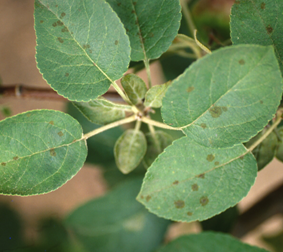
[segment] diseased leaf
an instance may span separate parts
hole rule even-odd
[[[279,127],[278,128],[278,133],[281,139],[280,140],[279,142],[278,140],[278,144],[276,152],[276,158],[282,162],[283,162],[283,126]]]
[[[147,90],[146,86],[144,82],[141,78],[134,74],[127,74],[121,79],[121,83],[125,91],[131,102],[135,105],[141,103],[142,103],[142,99],[144,98],[147,91]]]
[[[148,90],[145,96],[145,100],[144,105],[150,107],[156,108],[160,108],[162,105],[162,100],[168,88],[171,83],[171,81],[168,82],[164,84],[154,86]]]
[[[258,169],[259,171],[272,161],[275,155],[276,150],[278,143],[278,139],[275,133],[271,132],[252,152],[257,161]],[[247,143],[245,145],[248,149],[254,143],[263,135],[266,130],[264,129]]]
[[[7,195],[33,195],[45,193],[52,191],[63,185],[75,175],[83,165],[86,158],[87,152],[86,142],[82,137],[82,129],[79,123],[67,114],[58,111],[48,110],[34,110],[8,118],[0,122],[0,193]]]
[[[66,219],[65,223],[73,232],[76,237],[84,246],[90,252],[115,252],[119,251],[128,252],[146,252],[153,251],[162,241],[167,227],[170,222],[160,218],[150,213],[139,203],[135,199],[141,184],[141,179],[135,179],[122,184],[114,190],[103,197],[88,202],[82,206],[74,210]]]
[[[87,119],[93,123],[101,125],[108,124],[115,121],[125,118],[125,111],[132,111],[130,106],[120,104],[116,104],[109,101],[103,98],[98,98],[94,100],[87,102],[75,102],[73,103]]]
[[[156,131],[154,136],[149,132],[146,134],[145,134],[147,145],[147,150],[143,160],[143,163],[146,168],[148,168],[162,151],[169,145],[172,143],[173,139],[170,135],[162,131]]]
[[[146,59],[153,59],[157,58],[168,49],[177,34],[180,25],[181,15],[181,8],[179,0],[133,0],[106,0],[118,15],[123,23],[130,39],[132,51],[131,56],[131,61],[138,61]]]
[[[283,0],[238,0],[232,8],[231,13],[231,20],[230,24],[231,30],[231,37],[233,44],[257,44],[266,46],[269,45],[273,45],[275,49],[276,55],[280,65],[282,73],[283,71],[283,17],[282,13],[283,5]]]
[[[185,134],[199,143],[206,146],[221,147],[227,147],[247,141],[265,126],[273,117],[281,100],[282,90],[282,80],[280,71],[272,46],[266,47],[255,45],[239,45],[220,49],[206,56],[194,63],[178,78],[174,80],[163,98],[162,115],[164,122],[173,127],[181,127]]]
[[[263,252],[268,252],[264,249],[263,249],[245,244],[234,238],[226,234],[207,232],[202,232],[204,233],[188,235],[180,237],[159,249],[155,252],[183,252],[187,251],[192,252],[210,252],[214,251],[221,252]]]
[[[144,156],[146,152],[146,140],[144,135],[141,131],[128,129],[130,130],[125,131],[123,134],[117,141],[114,148],[114,154],[116,163],[121,172],[125,174],[129,173],[130,172],[136,168],[141,161]]]
[[[248,192],[253,184],[257,175],[257,168],[256,161],[253,157],[242,144],[229,148],[211,148],[202,146],[191,139],[187,137],[183,137],[175,141],[158,157],[147,171],[142,187],[137,199],[147,207],[149,211],[161,217],[177,221],[182,221],[189,222],[197,220],[205,220],[223,211],[239,202]]]
[[[70,100],[77,101],[90,101],[105,93],[108,89],[112,81],[120,79],[127,69],[130,59],[130,52],[129,39],[123,26],[116,14],[104,0],[89,1],[85,0],[79,1],[68,0],[64,1],[50,0],[35,0],[35,27],[37,39],[36,56],[38,67],[46,80],[51,86],[57,92]]]

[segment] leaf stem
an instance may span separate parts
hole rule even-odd
[[[197,44],[195,40],[183,34],[178,34],[176,38],[178,38],[180,40],[185,42],[188,46],[189,47],[190,47],[195,54],[196,56],[196,58],[201,58],[202,56],[200,48]],[[181,46],[183,46],[183,43],[181,43]],[[175,46],[174,44],[171,46]]]
[[[151,125],[161,128],[172,130],[182,130],[179,128],[175,128],[159,122],[143,116],[141,119],[141,121],[150,125]]]
[[[132,115],[132,116],[126,118],[109,124],[101,127],[90,132],[86,134],[85,133],[81,139],[87,139],[91,137],[107,130],[115,127],[118,126],[132,122],[138,119],[136,115]]]
[[[149,61],[145,55],[144,64],[145,66],[148,79],[148,87],[151,88],[152,86],[151,77],[150,68]]]
[[[137,120],[136,122],[135,129],[136,132],[140,130],[141,124],[141,120]]]
[[[117,92],[122,98],[122,99],[130,105],[133,105],[129,99],[124,93],[122,90],[114,80],[112,83],[112,85]]]
[[[191,14],[186,1],[185,0],[181,0],[182,11],[186,20],[187,24],[188,27],[190,32],[192,33],[190,34],[194,34],[194,30],[196,29],[194,23],[192,19]]]
[[[197,30],[194,30],[194,37],[197,45],[204,51],[209,54],[211,54],[211,51],[205,46],[197,39]]]
[[[159,153],[160,152],[161,154],[161,151],[159,143],[157,138],[156,137],[154,126],[150,124],[148,124],[148,127],[150,132],[152,136],[156,147]]]
[[[277,117],[273,124],[271,125],[259,139],[248,148],[248,152],[252,152],[268,135],[278,126],[282,119],[281,116],[283,112],[283,111],[279,110],[278,109],[276,116]]]

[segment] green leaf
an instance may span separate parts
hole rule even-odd
[[[232,8],[231,13],[231,20],[230,24],[231,28],[231,37],[233,44],[250,44],[269,45],[273,45],[275,49],[276,55],[280,65],[282,73],[283,71],[283,14],[282,16],[283,2],[280,0],[238,0]]]
[[[221,252],[263,252],[267,252],[266,250],[245,244],[234,238],[228,235],[224,234],[208,232],[202,232],[204,233],[188,235],[180,237],[161,248],[156,252],[183,252],[187,251],[192,252],[210,252],[214,251]]]
[[[162,151],[169,145],[172,143],[173,139],[170,135],[162,131],[155,131],[155,135],[154,136],[149,132],[145,134],[146,139],[147,143],[147,150],[143,160],[143,163],[146,168],[148,168]]]
[[[136,179],[128,182],[124,183],[105,196],[88,202],[75,210],[68,216],[65,222],[68,227],[72,230],[75,235],[88,251],[93,252],[115,252],[119,251],[128,252],[146,252],[153,251],[162,241],[167,227],[170,222],[159,218],[154,215],[149,213],[144,207],[134,199],[140,187],[141,179]]]
[[[106,0],[117,13],[124,25],[130,39],[132,51],[131,56],[131,61],[138,61],[146,59],[153,59],[157,58],[168,49],[177,34],[180,25],[181,15],[181,8],[179,0],[134,0],[136,1],[128,0]]]
[[[121,79],[121,83],[125,91],[131,102],[135,105],[141,103],[142,103],[142,99],[144,98],[147,91],[146,85],[142,79],[134,74],[127,74]]]
[[[265,126],[273,117],[281,100],[282,88],[282,80],[280,71],[272,46],[266,47],[255,45],[238,45],[220,49],[206,56],[194,63],[178,78],[172,83],[163,99],[162,115],[164,122],[173,127],[181,127],[185,134],[196,141],[205,146],[224,147],[232,146],[247,141]]]
[[[146,152],[146,140],[144,135],[141,131],[128,129],[122,135],[117,141],[114,148],[114,152],[116,163],[121,172],[125,174],[129,173],[130,172],[136,168],[141,161],[144,156]]]
[[[125,118],[125,111],[132,111],[131,106],[124,105],[118,104],[113,103],[103,98],[98,98],[94,100],[87,102],[72,102],[86,118],[93,123],[101,125],[108,124],[115,121]]]
[[[278,143],[278,139],[275,133],[271,132],[252,152],[255,157],[257,161],[259,171],[272,161],[275,155],[276,150]],[[265,133],[266,129],[264,129],[247,143],[244,145],[248,148],[254,143]]]
[[[120,78],[126,72],[130,59],[130,52],[129,39],[123,26],[116,14],[104,0],[89,1],[85,0],[79,1],[68,0],[64,1],[50,0],[35,0],[35,27],[37,39],[36,55],[38,66],[44,78],[51,86],[57,92],[70,100],[79,101],[89,101],[94,99],[106,92],[112,82]]]
[[[257,173],[257,169],[256,162],[252,154],[250,154],[242,144],[229,148],[213,148],[205,147],[195,142],[187,137],[184,137],[175,141],[158,157],[147,171],[142,188],[137,198],[142,203],[153,213],[161,217],[177,221],[182,221],[189,222],[197,220],[205,220],[223,211],[239,202],[249,191],[255,180]]]
[[[145,96],[145,100],[144,105],[148,107],[159,108],[162,106],[162,100],[168,88],[171,83],[171,81],[168,81],[167,83],[160,85],[153,86],[153,87],[148,90]]]
[[[283,162],[283,126],[279,127],[278,128],[278,133],[281,139],[282,140],[278,142],[278,144],[276,152],[276,158],[282,162]]]
[[[6,119],[0,122],[0,193],[8,195],[33,195],[51,192],[64,184],[74,176],[80,169],[83,165],[87,154],[87,149],[85,141],[82,137],[82,129],[79,123],[67,114],[58,111],[46,110],[35,110],[12,117]]]

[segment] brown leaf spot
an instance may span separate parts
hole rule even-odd
[[[205,174],[203,173],[199,175],[196,177],[204,179],[205,178]]]
[[[132,10],[131,13],[135,13],[135,10]]]
[[[129,32],[129,29],[126,28],[126,32]]]
[[[146,195],[146,200],[148,203],[151,198],[151,196],[149,195],[147,197]]]
[[[210,113],[213,118],[217,118],[220,117],[221,113],[222,115],[222,111],[221,107],[217,106],[213,106],[213,107],[209,109],[209,111]]]
[[[61,137],[64,135],[62,131],[58,132],[58,135]]]
[[[217,161],[213,164],[218,165],[219,165],[219,162]]]
[[[61,13],[61,17],[62,19],[65,15],[66,17],[66,13],[64,12]]]
[[[184,207],[185,206],[185,202],[182,200],[178,200],[174,202],[175,206],[175,207],[179,209]]]
[[[13,157],[13,160],[18,160],[19,158],[20,157],[17,156]]]
[[[228,108],[225,106],[223,106],[221,107],[223,112],[227,112]]]
[[[63,27],[61,31],[64,32],[68,32],[69,31],[67,27],[64,27],[64,29]]]
[[[268,34],[271,34],[273,31],[273,29],[269,24],[266,28]]]
[[[142,199],[144,199],[144,196],[142,195],[139,197]]]
[[[64,42],[62,38],[60,37],[57,38],[60,43],[63,43]]]
[[[41,20],[40,19],[40,23],[43,23],[45,21]]]
[[[92,50],[89,50],[89,53],[92,53]]]
[[[90,48],[90,45],[86,44],[84,46],[83,44],[83,49],[87,49]]]
[[[6,163],[4,162],[1,163],[2,166],[6,166]]]
[[[51,25],[54,27],[58,26],[57,25],[57,23],[55,22]]]
[[[263,1],[261,4],[261,9],[264,10],[266,5]]]
[[[56,156],[56,153],[53,147],[51,150],[50,148],[50,155],[52,156]]]
[[[118,45],[119,41],[117,40],[115,40],[115,45]]]
[[[200,198],[200,204],[203,206],[207,205],[209,201],[208,197],[206,196],[204,196]]]
[[[192,92],[194,89],[193,85],[192,87],[189,87],[185,90],[189,93]]]
[[[133,2],[134,7],[137,3],[138,2]]]
[[[193,191],[198,191],[198,187],[199,188],[197,184],[193,184],[191,187]]]
[[[204,123],[200,123],[202,124],[200,126],[204,129],[208,126]]]
[[[240,159],[243,160],[244,158],[244,156],[240,156]]]
[[[59,5],[55,5],[56,9],[58,6]]]
[[[50,121],[49,124],[54,125],[54,121]]]
[[[263,101],[261,99],[260,104],[263,104]]]
[[[57,22],[58,27],[59,26],[63,26],[63,21],[62,23],[59,19]]]
[[[192,216],[194,214],[191,212],[187,212],[188,217],[189,216]]]
[[[151,31],[151,33],[149,33],[149,37],[152,37],[150,38],[154,37],[154,35]]]
[[[177,180],[173,182],[173,185],[178,185],[179,183],[179,181]]]
[[[121,2],[117,3],[118,6],[122,5],[121,4]]]
[[[207,161],[212,162],[215,158],[216,157],[212,154],[209,154],[206,159]]]
[[[244,65],[245,63],[246,62],[242,59],[237,62],[241,65]]]
[[[69,73],[65,73],[65,76],[68,77],[69,75]]]

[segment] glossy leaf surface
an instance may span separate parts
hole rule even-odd
[[[117,165],[121,172],[125,174],[129,173],[137,167],[146,153],[146,140],[144,135],[141,131],[128,129],[130,130],[125,131],[122,136],[118,139],[115,145],[114,150],[115,160]]]
[[[163,219],[161,219],[150,213],[139,203],[135,199],[141,184],[141,179],[136,179],[124,183],[105,196],[88,202],[75,210],[66,219],[66,224],[73,232],[78,239],[89,252],[115,252],[119,251],[128,252],[146,252],[153,251],[161,242],[169,222]]]
[[[127,69],[130,59],[130,52],[129,39],[123,26],[116,14],[104,0],[88,1],[87,0],[79,1],[65,0],[67,1],[45,0],[35,0],[35,27],[37,39],[36,55],[38,67],[46,80],[57,92],[70,100],[77,101],[90,101],[105,93],[108,89],[112,81],[119,79]]]
[[[131,106],[116,104],[109,101],[103,98],[98,98],[94,100],[87,102],[74,102],[74,104],[87,119],[93,123],[101,125],[108,124],[115,121],[125,118],[125,111],[131,111]]]
[[[276,55],[280,65],[282,72],[283,70],[283,17],[282,13],[283,5],[283,1],[279,0],[238,0],[232,8],[231,13],[231,37],[233,44],[250,44],[269,45],[273,45],[275,49]]]
[[[23,195],[32,195],[46,193],[54,190],[63,185],[77,173],[83,165],[87,154],[87,149],[85,140],[80,140],[82,136],[82,129],[79,123],[67,114],[58,111],[46,110],[35,110],[12,117],[6,119],[0,122],[0,194]]]
[[[156,108],[160,108],[162,105],[162,100],[168,88],[171,83],[171,81],[168,82],[164,84],[154,86],[148,90],[145,96],[145,103],[144,101],[145,106]]]
[[[140,192],[137,198],[143,204],[153,213],[161,217],[177,221],[182,221],[189,222],[197,220],[205,220],[223,211],[239,202],[248,192],[253,184],[257,175],[257,169],[256,162],[252,154],[248,153],[246,149],[242,144],[234,146],[233,148],[211,148],[202,146],[186,136],[173,142],[173,144],[165,149],[163,153],[156,159],[147,172]]]
[[[280,102],[282,91],[282,80],[280,70],[272,46],[266,47],[255,45],[239,45],[220,49],[206,56],[194,63],[178,78],[172,83],[163,99],[162,115],[164,122],[173,127],[181,127],[185,134],[199,143],[206,146],[223,147],[232,146],[247,141],[266,125],[273,117]]]
[[[131,54],[131,61],[138,61],[146,59],[144,58],[153,59],[157,58],[167,50],[176,36],[180,25],[181,15],[181,8],[179,0],[134,0],[136,1],[128,0],[106,0],[118,15],[123,23],[130,39],[132,51]]]
[[[183,252],[187,251],[194,252],[210,252],[214,251],[221,252],[263,252],[268,252],[264,249],[263,249],[245,244],[234,238],[228,235],[219,233],[203,232],[205,233],[189,235],[180,237],[161,248],[156,252]]]

